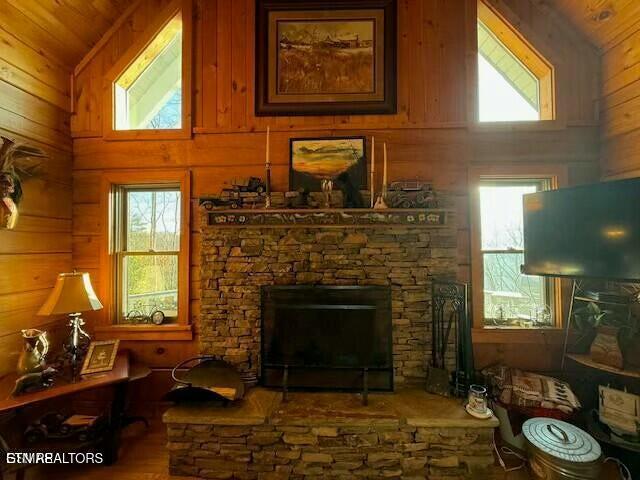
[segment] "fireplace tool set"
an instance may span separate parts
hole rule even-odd
[[[453,282],[441,281],[434,281],[432,285],[432,358],[429,366],[427,380],[427,391],[438,394],[448,396],[465,397],[473,380],[474,371],[471,332],[467,303],[467,285]]]

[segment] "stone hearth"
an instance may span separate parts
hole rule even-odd
[[[339,393],[291,393],[288,402],[283,403],[281,393],[255,388],[242,401],[228,408],[198,405],[172,407],[164,416],[168,431],[171,474],[217,479],[382,478],[440,479],[485,478],[493,460],[491,444],[493,429],[498,423],[496,419],[476,420],[465,413],[460,401],[431,395],[419,390],[406,389],[394,394],[370,394],[368,407],[362,406],[359,395]]]
[[[260,363],[260,287],[264,285],[389,285],[392,291],[393,348],[395,383],[400,386],[414,381],[423,382],[431,349],[430,321],[431,317],[430,281],[433,277],[455,279],[457,270],[457,232],[454,212],[441,210],[390,210],[381,212],[372,210],[278,211],[253,210],[247,211],[208,212],[202,209],[201,313],[198,325],[201,353],[218,356],[246,371],[258,374]]]

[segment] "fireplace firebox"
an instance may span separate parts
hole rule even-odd
[[[312,390],[393,391],[393,369],[391,303],[391,292],[389,287],[366,286],[297,286],[262,286],[261,371],[261,383],[265,386]]]

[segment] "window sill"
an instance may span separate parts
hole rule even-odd
[[[158,340],[167,341],[189,341],[193,339],[193,330],[192,325],[171,324],[165,325],[121,325],[99,326],[94,329],[96,340],[116,339],[138,341],[154,341]]]
[[[484,343],[505,343],[550,345],[548,344],[562,345],[564,341],[564,329],[555,327],[543,328],[496,328],[487,327],[483,328],[474,328],[472,331],[472,337],[473,343],[479,344]]]
[[[566,122],[556,119],[552,120],[524,121],[502,121],[482,122],[478,121],[470,123],[470,130],[473,132],[487,133],[520,131],[524,132],[539,131],[554,131],[566,129],[567,125]]]
[[[147,140],[172,140],[191,139],[191,127],[175,129],[164,129],[126,130],[116,130],[110,129],[106,130],[102,138],[107,141],[124,141]]]

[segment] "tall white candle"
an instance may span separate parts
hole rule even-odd
[[[267,129],[266,138],[266,168],[269,169],[270,167],[270,128],[268,125]]]
[[[373,208],[375,200],[374,176],[375,170],[375,137],[372,137],[371,159],[370,188],[370,198],[371,208]]]
[[[385,141],[384,143],[384,147],[383,166],[383,190],[386,190],[387,180],[387,145]]]

